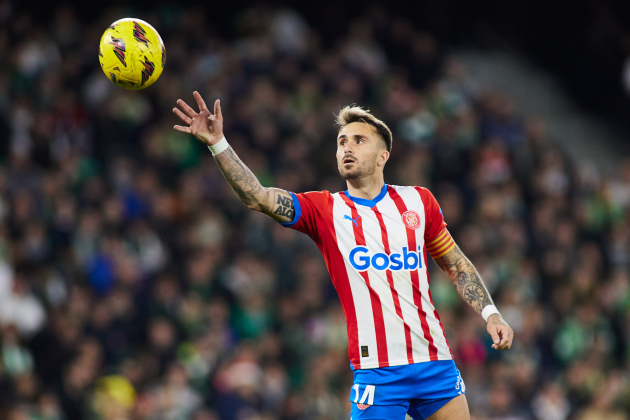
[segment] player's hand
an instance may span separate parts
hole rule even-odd
[[[199,114],[182,100],[178,99],[177,103],[182,110],[176,107],[172,110],[187,126],[174,125],[174,129],[178,131],[194,135],[199,141],[207,145],[213,145],[220,141],[223,137],[223,119],[220,104],[220,100],[217,99],[214,104],[214,114],[210,113],[203,99],[196,90],[193,94],[199,108]]]
[[[505,350],[510,349],[514,336],[514,332],[499,314],[492,314],[487,321],[487,330],[494,342],[492,348],[499,350]]]

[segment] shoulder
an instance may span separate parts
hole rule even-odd
[[[392,189],[396,190],[398,192],[411,192],[416,191],[417,194],[420,191],[429,191],[427,188],[418,186],[404,186],[398,185],[388,184],[388,188],[391,190]]]
[[[439,206],[434,196],[427,188],[418,186],[402,186],[390,185],[390,195],[398,195],[403,201],[416,208],[423,208],[425,212],[431,213],[435,210],[439,211]],[[395,200],[396,200],[396,197],[391,197]],[[394,194],[391,193],[393,189]]]
[[[425,204],[425,205],[430,203],[433,204],[436,200],[434,196],[428,188],[417,186],[413,186],[409,188],[413,188],[420,197]]]
[[[295,210],[296,215],[294,223],[296,229],[307,234],[317,242],[320,234],[318,226],[318,222],[330,217],[332,206],[334,200],[330,191],[311,191],[294,194]]]
[[[312,197],[329,197],[334,194],[332,194],[328,191],[324,190],[325,191],[310,191],[306,192],[298,193],[298,195]]]
[[[417,186],[412,186],[414,187],[410,187],[417,191],[418,195],[419,193],[421,197],[428,196],[433,196],[433,195],[430,191],[430,190],[425,187]]]
[[[329,191],[307,191],[309,192],[305,192],[296,194],[298,197],[304,199],[314,201],[324,201],[322,200],[329,201],[332,197],[333,193],[332,195]]]
[[[333,200],[333,195],[328,191],[311,191],[295,194],[298,200],[300,205],[320,209],[327,208]]]
[[[391,193],[392,189],[396,193],[401,196],[411,198],[411,197],[416,198],[419,196],[424,202],[426,197],[432,196],[431,192],[427,188],[416,186],[406,186],[392,185],[388,185],[388,188]]]

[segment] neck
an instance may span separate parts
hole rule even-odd
[[[363,178],[346,180],[349,194],[355,197],[371,200],[378,196],[384,185],[384,179],[383,174],[376,174],[373,176]]]

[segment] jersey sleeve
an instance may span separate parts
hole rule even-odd
[[[292,197],[295,210],[293,222],[281,223],[283,226],[292,228],[308,235],[317,242],[319,237],[319,233],[318,226],[322,226],[321,222],[327,213],[331,200],[331,194],[327,191],[315,191],[296,194],[289,192]]]
[[[416,187],[420,195],[424,205],[425,217],[425,229],[424,238],[428,253],[435,259],[443,256],[455,247],[455,243],[452,238],[446,227],[447,225],[444,220],[442,212],[437,201],[431,192],[425,188]]]

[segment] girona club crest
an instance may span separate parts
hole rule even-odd
[[[371,405],[367,404],[358,403],[356,404],[358,409],[363,410],[364,410],[370,407],[370,406]]]
[[[417,230],[420,226],[420,218],[417,212],[416,212],[412,210],[408,210],[402,214],[402,220],[406,227],[413,230]]]

